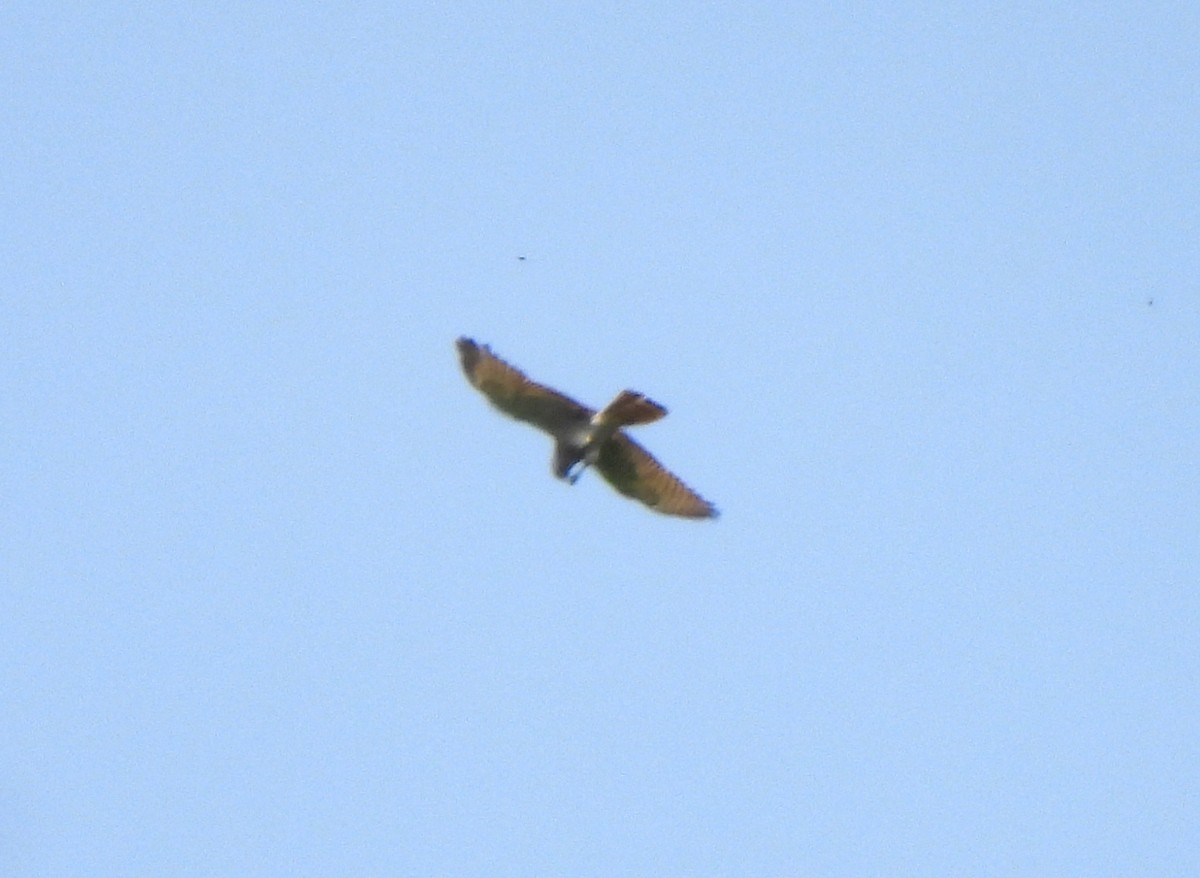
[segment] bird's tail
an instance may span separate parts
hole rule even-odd
[[[640,393],[630,390],[624,390],[599,413],[595,417],[595,422],[616,428],[649,423],[659,420],[667,414],[667,409]]]

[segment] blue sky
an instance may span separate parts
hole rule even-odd
[[[13,5],[0,12],[0,330],[0,871],[7,875],[1182,876],[1200,873],[1200,465],[1200,15],[1193,4],[656,4],[641,10],[608,4]],[[550,478],[548,440],[490,410],[459,374],[452,341],[474,336],[534,376],[594,405],[631,386],[672,409],[638,438],[723,510],[715,524],[656,517],[587,475],[572,489]]]

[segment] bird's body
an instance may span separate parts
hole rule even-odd
[[[623,427],[654,422],[668,414],[665,408],[637,391],[625,390],[598,412],[552,389],[536,383],[484,347],[465,337],[456,341],[461,364],[467,379],[501,411],[549,433],[556,440],[551,466],[556,477],[574,483],[587,466],[595,466],[605,480],[622,493],[661,513],[694,518],[716,517],[718,510],[679,480],[625,433]]]

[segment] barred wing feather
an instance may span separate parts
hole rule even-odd
[[[605,480],[621,493],[639,501],[655,511],[665,514],[694,518],[712,518],[718,515],[717,509],[664,467],[647,451],[623,432],[618,432],[601,447],[596,467]]]
[[[479,345],[469,338],[460,338],[456,342],[463,371],[470,383],[484,395],[497,408],[511,417],[531,424],[554,435],[571,424],[588,420],[595,412],[558,391],[532,381],[522,372],[495,355],[487,345]]]

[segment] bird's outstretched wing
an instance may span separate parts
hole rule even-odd
[[[546,432],[556,435],[571,424],[588,421],[595,412],[562,393],[532,381],[523,373],[495,355],[488,346],[477,344],[474,340],[463,337],[456,342],[462,368],[469,382],[485,396],[495,407],[512,417],[531,424]]]
[[[639,501],[655,511],[666,514],[694,518],[709,518],[718,516],[718,510],[659,463],[652,455],[623,432],[618,432],[601,446],[596,466],[602,477],[621,493]]]

